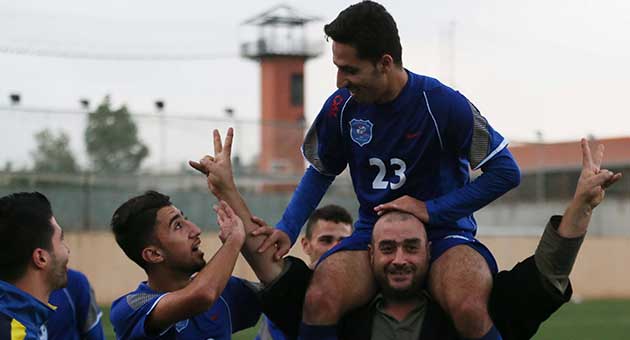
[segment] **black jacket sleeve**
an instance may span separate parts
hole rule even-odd
[[[296,339],[298,335],[299,327],[302,317],[302,310],[305,294],[312,276],[313,271],[299,258],[289,256],[285,258],[285,267],[282,274],[273,282],[260,292],[259,296],[264,314],[286,335],[288,339]]]
[[[536,332],[541,324],[546,320],[565,303],[569,300],[572,294],[572,289],[570,282],[564,294],[550,285],[546,285],[534,261],[534,255],[518,263],[511,271],[501,271],[496,275],[489,302],[489,311],[495,325],[505,340],[511,340],[530,339]]]

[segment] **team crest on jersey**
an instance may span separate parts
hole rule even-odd
[[[189,319],[185,319],[187,320],[183,320],[176,323],[175,326],[177,332],[180,333],[187,327],[189,323]]]
[[[360,146],[363,146],[371,141],[372,135],[373,123],[368,120],[354,119],[350,120],[351,139]]]

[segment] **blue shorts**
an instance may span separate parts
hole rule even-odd
[[[473,236],[471,232],[461,231],[454,231],[431,240],[431,257],[430,262],[432,263],[436,260],[449,249],[458,245],[464,244],[471,247],[483,257],[488,265],[492,275],[495,275],[498,271],[498,266],[495,259],[489,249]],[[352,235],[342,240],[336,245],[321,256],[317,264],[318,265],[330,255],[340,251],[346,251],[367,250],[368,246],[371,242],[372,229],[363,228],[354,230]]]

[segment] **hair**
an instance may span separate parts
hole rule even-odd
[[[29,262],[35,249],[39,248],[52,251],[52,236],[55,230],[51,222],[53,214],[49,200],[42,194],[38,192],[27,193],[21,192],[12,194],[0,198],[0,279],[5,281],[12,282],[20,278],[25,274]]]
[[[305,233],[306,238],[309,239],[312,237],[312,233],[315,225],[318,221],[323,220],[332,222],[337,223],[342,223],[350,225],[352,228],[352,218],[350,214],[347,210],[340,206],[331,204],[317,209],[312,213],[307,222]]]
[[[369,60],[374,63],[378,62],[383,55],[388,54],[392,57],[396,65],[402,66],[402,48],[396,23],[393,18],[381,4],[371,1],[363,1],[350,6],[342,11],[332,22],[324,26],[324,30],[325,34],[336,42],[347,44],[355,48],[357,51],[358,58]]]
[[[111,226],[117,243],[126,255],[133,261],[145,270],[147,269],[147,265],[142,256],[142,251],[146,246],[155,241],[154,232],[156,224],[157,211],[163,207],[172,205],[169,197],[158,192],[154,191],[148,191],[142,195],[134,197],[125,202],[115,211],[111,222]]]

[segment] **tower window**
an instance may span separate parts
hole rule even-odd
[[[293,106],[303,106],[303,74],[291,74],[291,84],[290,89],[291,93],[291,97],[290,99]]]

